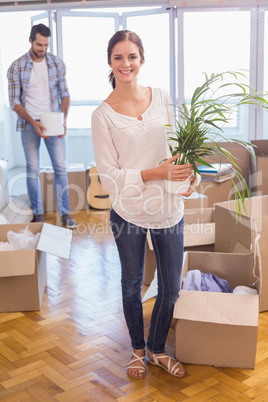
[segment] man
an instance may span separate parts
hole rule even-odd
[[[17,131],[21,131],[21,137],[26,159],[27,187],[33,213],[33,222],[44,222],[44,213],[41,198],[41,193],[39,177],[39,151],[41,138],[44,139],[52,164],[55,175],[55,189],[57,208],[62,224],[68,228],[74,229],[78,224],[70,217],[69,212],[68,178],[66,168],[66,120],[70,103],[70,99],[66,81],[66,70],[64,62],[58,57],[48,52],[48,39],[51,34],[49,28],[43,24],[39,24],[32,27],[29,40],[31,47],[29,51],[11,64],[7,72],[10,107],[18,114]],[[50,137],[46,136],[46,129],[40,121],[41,113],[60,111],[64,113],[64,135]]]

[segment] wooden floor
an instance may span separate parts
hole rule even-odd
[[[168,375],[165,371],[153,366],[149,366],[145,380],[133,380],[126,375],[126,366],[129,360],[131,351],[130,343],[122,312],[120,286],[120,267],[116,248],[109,227],[108,212],[84,211],[74,216],[79,224],[78,230],[74,231],[70,260],[65,260],[52,256],[48,256],[48,266],[47,283],[41,311],[30,312],[0,313],[0,399],[7,401],[132,401],[268,401],[268,313],[260,313],[257,357],[255,370],[225,369],[205,366],[185,365],[186,377],[179,379]],[[144,302],[145,331],[148,332],[149,319],[154,300]],[[172,354],[174,350],[174,321],[169,332],[167,344],[167,352]],[[57,224],[55,214],[46,215],[46,222]]]

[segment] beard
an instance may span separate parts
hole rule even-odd
[[[46,52],[42,52],[42,55],[41,55],[33,49],[33,45],[31,48],[32,53],[37,57],[39,58],[43,58],[45,56]]]

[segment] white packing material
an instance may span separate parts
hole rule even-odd
[[[22,230],[17,233],[13,231],[8,231],[7,236],[8,240],[11,245],[13,250],[30,249],[35,249],[37,246],[39,240],[40,234],[41,233],[35,233],[37,234],[32,233],[29,229],[29,228],[28,224],[27,227],[23,230]]]

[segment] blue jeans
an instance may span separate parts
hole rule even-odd
[[[39,153],[41,137],[37,135],[32,125],[27,122],[25,129],[21,134],[22,143],[24,150],[26,161],[27,187],[32,209],[34,215],[44,214],[41,197],[41,191],[39,177],[39,166],[40,162]],[[68,185],[68,179],[66,167],[66,152],[65,137],[61,138],[55,136],[48,139],[44,139],[52,164],[54,171],[54,184],[57,207],[60,217],[64,214],[68,214],[70,210],[69,204]]]
[[[173,314],[174,305],[179,295],[181,273],[183,257],[183,237],[184,217],[178,224],[170,228],[160,229],[149,229],[154,249],[157,264],[158,292],[152,314],[151,319],[147,344],[148,349],[154,353],[163,353],[165,350],[165,344]],[[143,313],[141,297],[141,290],[143,275],[147,229],[139,227],[123,220],[112,208],[110,216],[110,223],[118,250],[121,264],[122,275],[121,280],[122,287],[123,309],[132,344],[132,349],[141,349],[145,348],[144,334]]]

